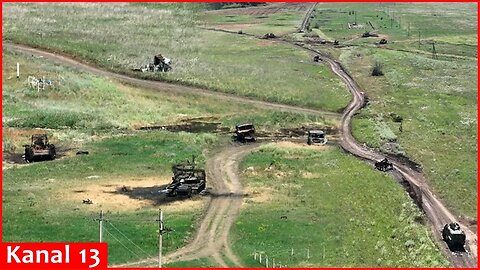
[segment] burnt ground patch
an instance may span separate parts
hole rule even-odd
[[[181,196],[169,197],[164,193],[160,192],[165,189],[168,185],[164,185],[157,185],[146,187],[125,187],[127,186],[120,187],[113,191],[106,192],[106,193],[117,194],[125,195],[132,199],[145,201],[149,201],[152,205],[157,206],[164,205],[173,202],[177,201],[181,201],[191,199],[187,196]]]

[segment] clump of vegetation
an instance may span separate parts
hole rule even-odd
[[[382,68],[383,68],[382,64],[381,64],[378,62],[376,62],[373,67],[372,70],[371,75],[374,76],[383,76],[384,74]]]

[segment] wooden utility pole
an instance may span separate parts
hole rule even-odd
[[[104,215],[103,210],[101,210],[99,216],[100,217],[96,220],[99,221],[99,242],[103,242],[103,227]]]
[[[159,251],[158,264],[158,268],[162,268],[162,237],[164,229],[163,224],[163,212],[160,208],[159,211],[159,217],[157,221],[159,222]]]
[[[437,59],[437,53],[435,47],[435,41],[433,41],[432,46],[432,57],[433,59]]]
[[[420,50],[420,42],[421,34],[419,30],[418,35],[418,47]]]

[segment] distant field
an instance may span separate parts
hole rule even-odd
[[[446,267],[448,263],[433,242],[429,228],[422,223],[423,215],[404,192],[402,187],[390,177],[378,172],[363,162],[345,154],[335,147],[321,147],[315,148],[287,143],[262,147],[259,151],[248,156],[241,167],[245,180],[246,191],[251,195],[246,199],[239,218],[233,230],[234,249],[249,267],[261,267],[259,263],[253,260],[253,252],[261,252],[270,259],[289,267]],[[310,258],[306,259],[308,247]],[[294,255],[290,255],[293,247]]]
[[[200,13],[186,9],[176,8],[160,9],[142,5],[114,4],[16,4],[6,4],[3,13],[4,40],[32,45],[70,54],[117,72],[133,74],[131,69],[145,64],[152,60],[153,55],[160,53],[173,59],[173,71],[166,74],[134,74],[137,76],[189,84],[220,91],[272,101],[336,111],[341,110],[348,102],[350,96],[338,79],[326,67],[313,64],[308,54],[285,45],[268,41],[261,41],[198,29],[202,22],[198,17]],[[280,14],[275,16],[281,21],[291,15]],[[294,22],[288,21],[287,26]]]
[[[372,45],[383,37],[389,41],[387,48],[428,53],[432,53],[432,44],[434,40],[437,53],[468,57],[477,57],[477,38],[476,3],[437,3],[433,4],[425,3],[351,3],[347,4],[329,3],[322,3],[317,5],[315,17],[310,26],[326,39],[336,39],[345,44],[360,45]],[[367,31],[379,34],[379,38],[361,38],[362,34]],[[352,26],[356,17],[358,28]],[[351,28],[347,27],[350,22]]]

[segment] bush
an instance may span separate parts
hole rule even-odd
[[[383,68],[381,64],[377,62],[376,62],[372,70],[372,71],[371,75],[374,76],[382,76],[384,75],[382,69]]]

